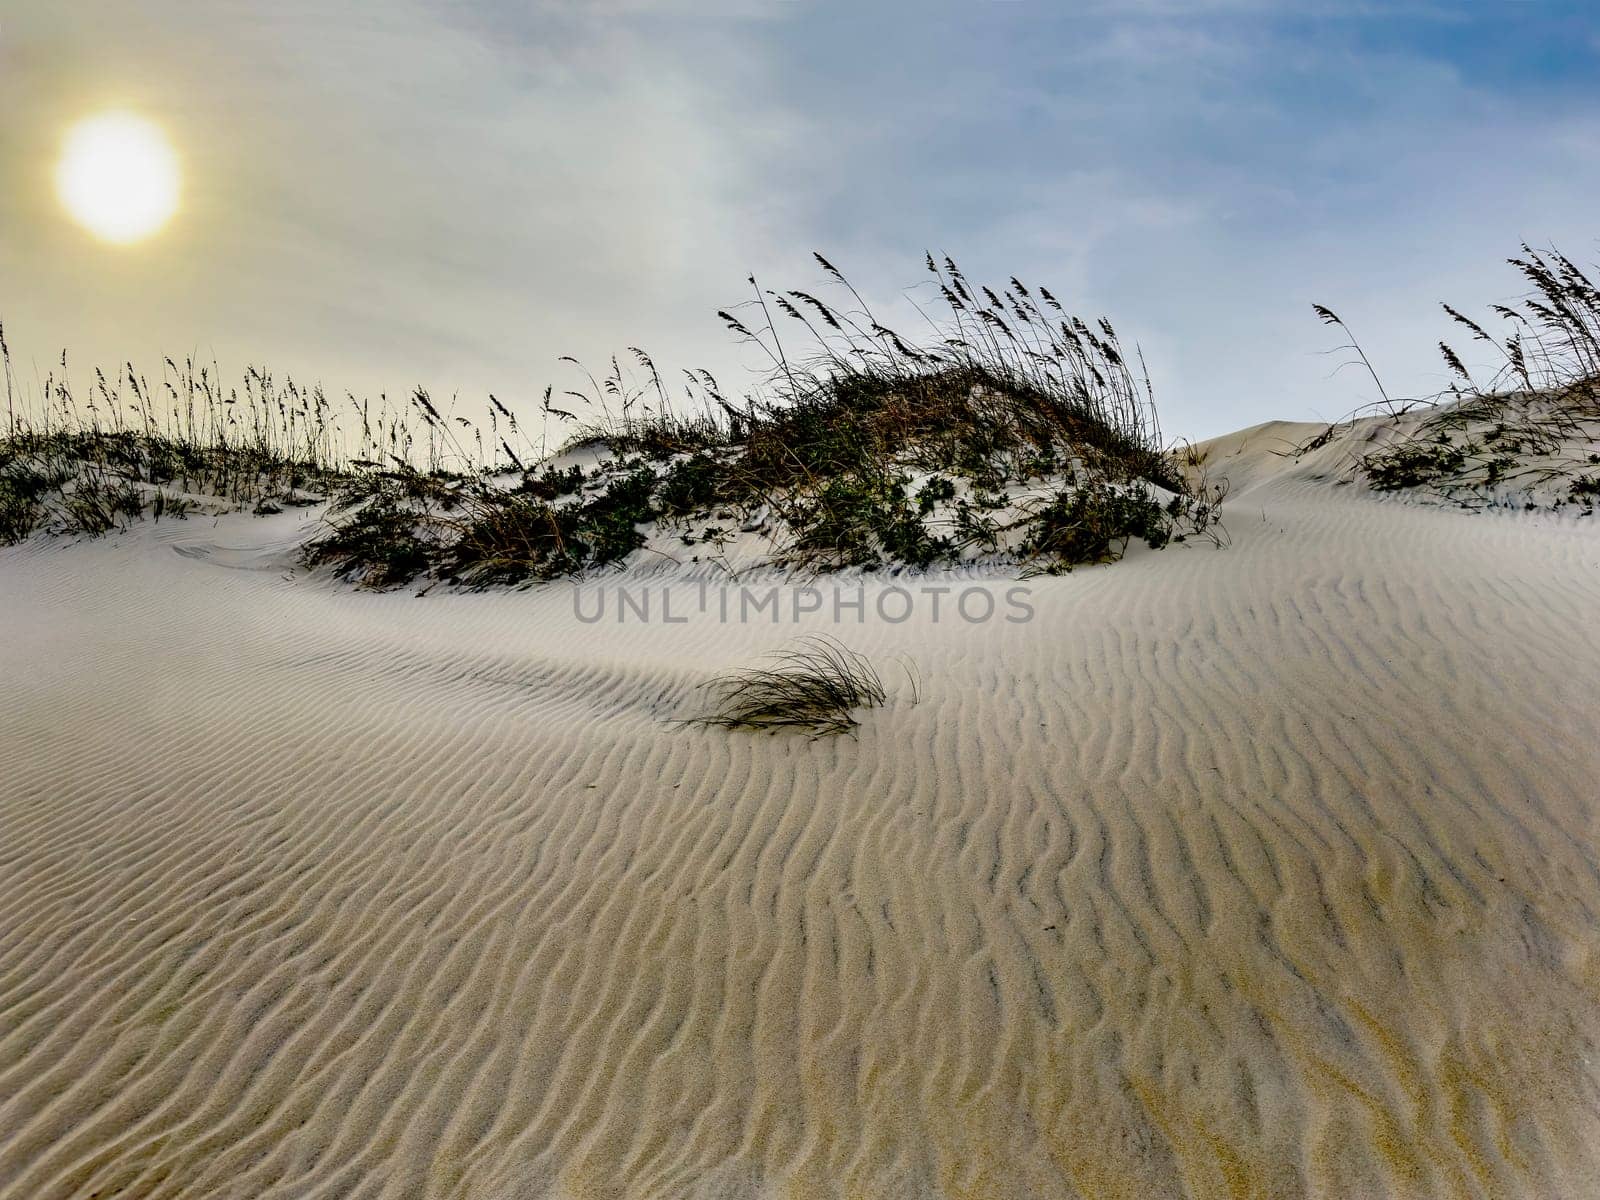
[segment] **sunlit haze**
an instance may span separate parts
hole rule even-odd
[[[133,243],[156,233],[172,216],[178,204],[178,169],[175,155],[157,126],[128,113],[110,113],[86,119],[74,126],[67,136],[57,172],[57,189],[63,205],[73,218],[99,238],[112,243]]]
[[[480,405],[490,391],[526,415],[547,385],[574,384],[564,353],[597,367],[636,344],[667,368],[708,366],[732,387],[761,362],[732,343],[714,312],[745,297],[750,272],[769,286],[808,289],[825,282],[809,254],[820,249],[908,331],[924,250],[953,254],[973,278],[1046,284],[1074,312],[1106,316],[1145,353],[1168,433],[1201,437],[1272,417],[1336,416],[1376,397],[1365,373],[1348,371],[1309,305],[1328,303],[1350,322],[1393,395],[1431,394],[1449,381],[1435,344],[1450,331],[1438,301],[1470,307],[1512,298],[1520,284],[1502,262],[1525,239],[1594,262],[1593,198],[1600,190],[1600,26],[1589,4],[1284,3],[1280,0],[1051,4],[556,3],[273,4],[19,0],[0,27],[0,316],[25,379],[68,352],[84,368],[194,353],[233,371],[253,362],[354,392],[404,394],[415,384]],[[133,253],[113,243],[137,225],[131,180],[101,210],[70,203],[94,239],[63,211],[52,177],[73,122],[113,108],[137,112],[161,130],[183,164],[181,211]],[[167,193],[152,175],[137,210],[152,221]]]

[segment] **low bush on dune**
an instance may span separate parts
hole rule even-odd
[[[843,276],[819,256],[818,261],[847,299],[835,305],[810,292],[755,290],[753,324],[730,312],[720,314],[731,330],[766,353],[773,367],[761,391],[734,404],[707,373],[689,373],[694,416],[680,415],[650,357],[635,349],[636,373],[617,364],[586,393],[569,393],[592,410],[569,444],[600,456],[592,470],[550,464],[514,479],[486,474],[460,480],[442,497],[414,497],[413,514],[439,537],[422,537],[430,576],[476,584],[548,579],[621,560],[667,529],[682,546],[719,546],[729,539],[728,522],[766,538],[771,562],[812,570],[954,564],[982,556],[1009,556],[1054,569],[1115,559],[1133,539],[1158,547],[1214,528],[1221,493],[1193,483],[1163,446],[1147,382],[1137,380],[1111,326],[1069,317],[1046,288],[1033,291],[1014,278],[1004,290],[972,287],[953,262],[927,264],[947,313],[934,338],[915,345],[878,321]],[[308,546],[307,559],[381,587],[395,578],[384,560],[364,561],[363,548],[397,523],[382,483],[354,482],[329,534]],[[803,351],[796,353],[772,322],[774,309],[802,334]],[[351,532],[366,521],[378,526],[369,537]],[[546,411],[578,423],[546,397]]]
[[[334,564],[336,575],[355,579],[377,589],[403,585],[427,571],[437,552],[438,539],[433,531],[436,523],[409,506],[403,505],[383,489],[364,498],[361,520],[340,523],[318,544],[321,560]]]
[[[1361,461],[1362,468],[1377,490],[1389,491],[1418,486],[1458,473],[1466,463],[1467,451],[1444,437],[1431,441],[1409,440],[1367,455]]]
[[[107,448],[79,435],[68,437],[30,435],[0,440],[0,545],[19,542],[38,530],[61,534],[97,536],[147,516],[157,519],[187,515],[193,503],[171,488],[173,477],[150,468],[141,448],[122,438],[111,444],[123,453],[108,457]]]
[[[1071,564],[1109,561],[1118,556],[1120,547],[1137,538],[1154,548],[1162,548],[1171,535],[1172,519],[1179,514],[1180,500],[1170,501],[1165,508],[1146,492],[1118,489],[1104,483],[1090,483],[1059,494],[1042,508],[1030,525],[1028,547],[1031,555],[1047,562]]]
[[[1447,391],[1426,401],[1392,400],[1353,339],[1346,348],[1356,351],[1384,398],[1378,407],[1389,434],[1376,448],[1358,450],[1352,457],[1354,468],[1375,490],[1391,492],[1421,491],[1470,508],[1499,502],[1556,509],[1575,504],[1591,512],[1597,495],[1586,472],[1600,461],[1600,291],[1589,275],[1559,251],[1535,251],[1524,244],[1522,256],[1507,260],[1531,288],[1518,304],[1490,306],[1500,333],[1446,304],[1446,315],[1499,362],[1487,379],[1477,379],[1454,347],[1442,341],[1438,348],[1453,380]],[[1335,423],[1300,449],[1309,451],[1327,444],[1351,423]],[[1343,327],[1343,322],[1326,307],[1315,306],[1323,321]]]

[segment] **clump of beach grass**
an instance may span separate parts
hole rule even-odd
[[[1530,288],[1517,303],[1490,305],[1491,316],[1479,321],[1447,303],[1441,306],[1449,319],[1490,352],[1493,363],[1487,376],[1476,375],[1457,348],[1442,340],[1437,346],[1452,380],[1442,393],[1420,400],[1392,400],[1354,336],[1344,348],[1355,352],[1383,395],[1377,410],[1396,425],[1396,434],[1379,446],[1355,455],[1354,466],[1376,490],[1395,492],[1421,490],[1466,507],[1481,507],[1515,493],[1524,506],[1535,505],[1535,492],[1554,508],[1570,502],[1592,508],[1592,499],[1579,481],[1594,456],[1591,448],[1600,434],[1600,292],[1590,275],[1559,250],[1535,250],[1524,243],[1521,255],[1507,260]],[[1301,453],[1327,445],[1348,421],[1334,423],[1298,448]],[[1315,305],[1319,318],[1350,333],[1344,322],[1325,306]]]
[[[715,698],[714,710],[698,719],[699,723],[734,730],[805,730],[817,736],[845,733],[857,727],[856,710],[884,705],[887,695],[881,678],[867,657],[824,635],[814,635],[767,655],[770,666],[741,670],[716,678],[705,685]]]

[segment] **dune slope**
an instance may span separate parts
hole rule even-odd
[[[1600,871],[1595,803],[1600,797],[1600,525],[1554,515],[1447,512],[1339,488],[1265,452],[1282,430],[1229,438],[1216,457],[1239,478],[1225,511],[1231,547],[1183,546],[1028,584],[1033,620],[969,624],[922,601],[910,621],[868,617],[831,622],[580,622],[570,588],[481,595],[360,594],[288,568],[305,514],[164,522],[90,544],[32,542],[0,556],[0,1198],[86,1197],[1191,1197],[1540,1196],[1600,1194]],[[700,682],[808,629],[827,630],[877,660],[893,693],[852,738],[769,737],[684,726]],[[902,655],[920,671],[920,703],[894,661]],[[949,580],[1002,595],[1016,581]]]

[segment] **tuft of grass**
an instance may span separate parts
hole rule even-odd
[[[1600,474],[1595,475],[1579,476],[1572,480],[1568,494],[1569,499],[1591,509],[1600,499]]]
[[[769,730],[789,729],[806,730],[817,736],[844,733],[858,726],[854,710],[882,706],[887,696],[880,676],[866,657],[823,635],[801,638],[796,644],[768,655],[774,666],[738,671],[711,681],[706,687],[717,697],[714,711],[699,719],[701,723],[728,729]]]
[[[92,537],[98,537],[114,529],[125,528],[128,522],[141,516],[144,508],[144,496],[134,483],[116,476],[89,474],[77,480],[76,486],[64,496],[65,523],[62,528],[66,532],[79,533]]]

